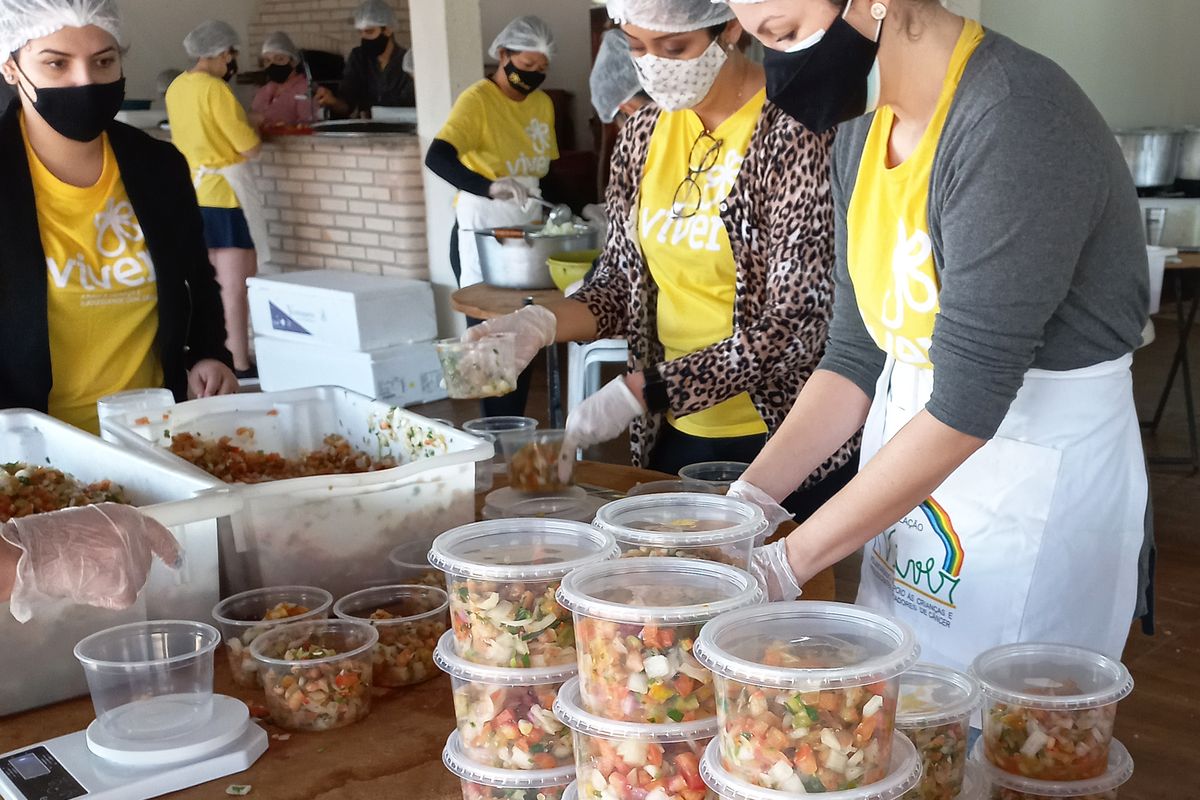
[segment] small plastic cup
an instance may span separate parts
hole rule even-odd
[[[923,770],[920,784],[907,795],[915,800],[954,800],[963,789],[968,759],[968,742],[971,718],[980,701],[980,687],[973,678],[955,670],[932,664],[917,664],[901,676],[900,691],[895,727],[911,740],[921,756]]]
[[[750,465],[742,462],[720,461],[696,463],[682,468],[678,474],[685,481],[700,482],[721,490],[727,490],[731,484],[741,478]]]
[[[453,633],[446,633],[440,641],[435,656],[436,665],[451,677],[457,726],[463,751],[470,760],[479,765],[516,770],[553,769],[574,764],[571,731],[553,713],[553,705],[563,683],[577,673],[574,664],[530,669],[511,669],[482,666],[465,660],[455,654]]]
[[[971,673],[981,684],[984,695],[983,738],[987,760],[1001,770],[1035,780],[1072,782],[1099,777],[1105,773],[1118,703],[1133,690],[1133,681],[1127,669],[1119,662],[1093,651],[1068,645],[1027,643],[998,646],[979,655],[972,664]]]
[[[720,703],[722,764],[727,772],[748,783],[770,789],[817,792],[842,791],[878,782],[888,776],[900,678],[917,660],[919,649],[914,633],[907,626],[858,606],[837,603],[799,601],[774,603],[722,616],[705,627],[696,648],[697,659],[714,673]]]
[[[597,513],[594,526],[612,533],[622,551],[622,557],[682,557],[714,561],[749,570],[752,549],[758,536],[765,535],[769,524],[760,508],[736,499],[718,495],[686,493],[625,498],[608,504]]]
[[[163,409],[174,405],[176,401],[173,392],[164,388],[151,388],[124,391],[100,398],[97,402],[98,419],[101,436],[104,440],[115,443],[117,439],[109,432],[112,424],[126,425],[149,424],[150,418],[143,419],[132,416],[139,412],[147,412],[153,409]]]
[[[578,678],[563,685],[554,707],[555,714],[573,731],[579,789],[583,800],[606,800],[644,796],[648,784],[654,784],[655,800],[691,800],[707,789],[700,776],[699,765],[705,748],[718,731],[716,718],[691,722],[654,725],[612,721],[588,712],[583,708]]]
[[[1039,781],[1008,773],[992,765],[984,755],[985,744],[981,738],[976,744],[972,752],[972,759],[982,773],[982,782],[988,787],[986,796],[993,800],[1048,800],[1052,798],[1073,798],[1077,800],[1117,800],[1119,787],[1128,781],[1134,770],[1133,760],[1125,747],[1116,739],[1110,742],[1105,770],[1100,776],[1078,781]]]
[[[397,688],[421,683],[436,676],[433,655],[438,640],[448,627],[448,597],[442,588],[416,585],[391,585],[361,590],[341,598],[332,608],[337,618],[369,623],[378,630],[378,639],[373,652],[373,685],[377,687]]]
[[[493,443],[495,451],[492,461],[476,462],[476,492],[482,492],[491,489],[494,483],[494,476],[507,472],[507,461],[505,453],[504,440],[509,433],[537,429],[538,422],[534,418],[519,416],[501,416],[475,419],[464,423],[462,427],[464,431],[478,437],[487,439]]]
[[[611,535],[583,523],[548,519],[505,520],[479,522],[448,531],[434,541],[429,556],[430,564],[445,572],[457,654],[470,662],[500,667],[525,668],[574,664],[576,658],[575,633],[570,613],[561,607],[554,594],[564,576],[578,567],[615,558],[619,552]]]
[[[464,800],[562,800],[569,786],[575,779],[575,769],[574,764],[549,770],[507,770],[478,764],[472,761],[463,750],[459,735],[457,730],[450,735],[443,751],[443,765],[460,779]]]
[[[446,339],[435,342],[435,348],[441,364],[448,396],[452,399],[478,399],[508,395],[516,389],[519,372],[516,351],[516,335],[503,333],[490,335],[470,342],[459,339]]]
[[[690,481],[682,480],[664,480],[639,483],[627,492],[627,497],[635,497],[651,495],[683,493],[692,493],[720,495],[725,493],[720,488],[707,484],[694,481]]]
[[[240,687],[256,689],[260,688],[259,663],[250,653],[250,646],[257,637],[279,625],[310,619],[323,619],[328,617],[333,601],[332,595],[323,589],[306,586],[281,586],[246,591],[226,598],[214,607],[212,615],[220,628],[234,683]]]
[[[267,708],[274,723],[288,730],[313,732],[345,727],[369,715],[373,674],[372,653],[379,636],[376,628],[364,622],[331,619],[305,621],[279,626],[258,637],[251,646],[251,652],[259,662]]]
[[[560,458],[566,437],[566,431],[561,429],[517,431],[505,436],[502,443],[507,463],[509,484],[516,491],[531,494],[541,494],[565,491],[574,485],[575,454],[570,452],[564,462]]]
[[[898,800],[918,784],[921,766],[916,750],[903,734],[895,733],[887,749],[890,755],[883,778],[873,784],[845,789],[816,790],[824,800]],[[750,783],[731,773],[723,765],[719,741],[713,741],[707,748],[701,764],[701,776],[720,800],[792,800],[801,794],[807,795],[808,791],[793,788],[788,790],[769,789]]]
[[[212,717],[213,657],[221,636],[213,626],[197,622],[168,620],[132,623],[103,630],[85,637],[74,647],[74,654],[83,667],[98,722],[111,736],[122,740],[139,742],[172,738],[204,725]]]
[[[576,570],[564,579],[558,593],[559,601],[574,614],[583,704],[589,712],[615,721],[661,724],[711,718],[718,712],[712,674],[693,657],[692,647],[703,626],[718,615],[762,602],[762,594],[756,579],[742,570],[714,562],[673,558],[639,558],[596,564]]]
[[[429,564],[428,555],[433,540],[426,541],[412,541],[398,546],[392,550],[389,557],[396,583],[410,585],[420,585],[440,587],[444,585],[445,579],[442,573]]]

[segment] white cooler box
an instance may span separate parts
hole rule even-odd
[[[438,330],[432,287],[428,282],[362,274],[336,270],[315,270],[294,272],[275,276],[250,278],[247,282],[252,325],[258,335],[348,350],[369,351],[410,342],[424,342],[437,338]]]
[[[433,344],[429,342],[405,344],[367,352],[329,348],[257,335],[255,345],[260,384],[263,391],[273,392],[320,386],[339,386],[367,397],[394,405],[407,406],[445,399],[448,395],[443,385],[443,373]]]
[[[119,612],[62,603],[48,610],[36,609],[34,618],[23,626],[13,618],[7,602],[0,606],[0,716],[88,693],[84,674],[72,651],[76,643],[87,635],[115,625],[149,619],[184,619],[208,622],[219,595],[218,572],[218,528],[222,518],[238,507],[225,490],[208,499],[196,497],[197,493],[223,486],[212,477],[168,465],[131,450],[119,448],[38,412],[23,409],[0,411],[0,462],[18,461],[57,468],[86,483],[109,479],[121,485],[135,505],[156,513],[170,528],[185,550],[185,562],[178,573],[156,561],[146,588],[133,607]]]
[[[372,584],[395,580],[388,555],[395,546],[413,540],[428,540],[449,529],[474,520],[474,463],[491,459],[493,444],[385,403],[380,403],[338,387],[320,387],[289,392],[233,395],[196,400],[145,414],[140,425],[129,419],[111,431],[121,443],[206,478],[207,474],[168,452],[171,434],[188,431],[206,437],[249,435],[248,446],[292,457],[318,448],[328,434],[341,434],[354,446],[377,456],[395,456],[398,467],[356,475],[318,476],[236,487],[243,509],[234,519],[229,540],[222,539],[223,588],[230,593],[263,586],[295,584],[320,586],[339,596]]]

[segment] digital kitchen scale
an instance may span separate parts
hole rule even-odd
[[[156,740],[134,741],[115,739],[94,720],[86,731],[78,731],[0,756],[0,795],[6,800],[146,800],[246,770],[268,749],[268,733],[250,720],[246,705],[233,698],[215,694],[211,720],[182,736]]]

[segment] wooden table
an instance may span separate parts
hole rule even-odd
[[[1185,456],[1158,456],[1147,459],[1151,465],[1190,466],[1193,473],[1200,471],[1200,436],[1197,429],[1196,408],[1192,386],[1189,341],[1200,306],[1200,288],[1195,285],[1196,278],[1200,278],[1200,253],[1182,253],[1176,258],[1168,259],[1164,280],[1171,279],[1175,285],[1178,334],[1176,351],[1153,417],[1142,423],[1142,428],[1155,432],[1160,424],[1177,376],[1182,373],[1182,384],[1189,438],[1189,454]],[[1185,294],[1189,283],[1192,288],[1192,296],[1185,313]]]
[[[225,788],[233,784],[251,784],[250,800],[460,800],[460,782],[441,765],[440,752],[455,723],[449,679],[443,675],[421,685],[400,690],[374,690],[372,714],[361,722],[341,730],[312,734],[289,734],[269,724],[264,725],[271,737],[268,751],[247,771],[170,795],[171,800],[214,800],[226,797]],[[95,716],[90,699],[86,697],[0,719],[0,754],[85,728]],[[579,465],[576,476],[582,482],[624,492],[638,483],[670,477],[633,468],[584,462]],[[248,702],[261,702],[261,694],[238,688],[232,683],[225,657],[217,656],[215,690]],[[806,599],[834,599],[833,570],[825,571],[804,587]]]

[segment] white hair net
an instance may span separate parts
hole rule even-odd
[[[110,33],[124,47],[121,21],[115,0],[0,0],[0,52],[5,57],[23,47],[32,40],[48,36],[68,27],[96,26]]]
[[[631,24],[650,30],[666,33],[679,33],[693,31],[724,23],[735,18],[732,10],[726,5],[707,0],[607,0],[607,7],[610,18],[618,24]]]
[[[621,30],[609,30],[604,34],[590,78],[592,103],[602,121],[609,124],[614,120],[621,104],[627,102],[643,89],[633,62],[627,37]]]
[[[405,55],[402,61],[402,70],[411,76],[415,75],[414,57],[412,49],[406,51]]]
[[[276,31],[267,36],[264,40],[261,51],[262,55],[275,54],[282,54],[296,60],[300,60],[300,52],[292,39],[284,32],[280,31]]]
[[[397,26],[397,17],[395,12],[385,0],[365,0],[356,10],[354,18],[355,28],[359,30],[374,27],[385,27],[394,30]]]
[[[488,51],[491,58],[499,59],[501,48],[513,52],[539,52],[552,59],[556,51],[554,34],[548,24],[537,16],[528,15],[514,19],[500,32],[492,43]]]
[[[190,57],[196,59],[217,56],[239,45],[240,41],[238,34],[228,23],[218,20],[207,20],[191,31],[185,38],[183,43],[185,50]]]

